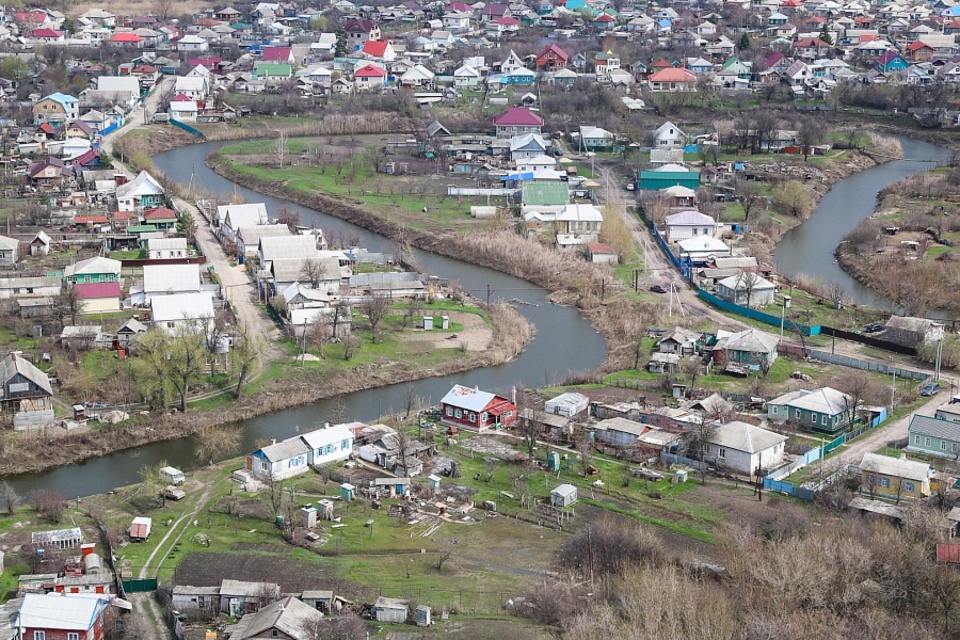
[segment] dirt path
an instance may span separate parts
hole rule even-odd
[[[101,141],[101,151],[112,157],[113,145],[118,139],[132,130],[146,124],[144,119],[145,111],[151,114],[157,113],[162,98],[175,82],[175,77],[164,77],[154,87],[145,99],[143,108],[137,109],[130,113],[123,127],[105,136]],[[129,171],[121,163],[115,165],[129,175]]]
[[[463,329],[454,334],[433,334],[417,330],[405,331],[399,335],[401,340],[426,344],[431,349],[440,349],[454,347],[460,347],[468,351],[484,351],[489,348],[493,335],[493,330],[485,324],[482,318],[476,314],[464,312],[451,311],[442,313],[450,318],[451,323],[458,323],[463,325]]]
[[[160,568],[172,549],[173,545],[171,545],[159,560],[156,569],[151,576],[148,575],[149,568],[154,558],[170,537],[176,532],[179,525],[186,519],[187,523],[177,534],[173,544],[175,545],[190,526],[192,520],[194,520],[202,508],[206,506],[212,492],[212,487],[209,485],[199,497],[193,508],[190,512],[183,515],[174,522],[146,560],[137,577],[143,579],[148,577],[155,577],[158,575]]]

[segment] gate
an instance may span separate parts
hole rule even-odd
[[[124,580],[122,583],[125,593],[136,593],[157,591],[158,581],[156,578],[150,578],[148,579],[142,579]]]

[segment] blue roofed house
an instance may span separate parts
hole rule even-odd
[[[79,118],[79,101],[76,97],[57,92],[44,97],[37,101],[33,108],[34,124],[38,126],[46,123],[65,124]]]
[[[921,415],[913,415],[908,428],[908,439],[907,450],[952,459],[960,459],[960,423],[952,420]]]

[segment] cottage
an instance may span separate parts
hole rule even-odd
[[[722,465],[740,473],[752,476],[761,470],[776,467],[782,462],[787,437],[741,421],[732,421],[715,428],[706,439],[706,448],[703,459],[717,465]]]
[[[157,296],[189,293],[200,294],[201,288],[199,266],[195,264],[178,264],[174,265],[145,265],[143,269],[144,277],[142,289],[142,295],[135,296],[131,287],[131,297],[134,303],[149,305],[152,299]]]
[[[308,462],[310,458],[311,449],[301,437],[297,436],[258,449],[246,457],[246,469],[258,477],[267,480],[281,480],[305,473],[309,470]]]
[[[535,66],[537,70],[544,70],[550,72],[555,71],[561,68],[565,68],[569,59],[569,55],[555,44],[550,44],[545,47],[536,58]]]
[[[119,282],[122,263],[117,260],[96,256],[67,266],[64,271],[64,276],[68,283],[79,284],[109,282]]]
[[[222,579],[220,589],[220,595],[221,611],[235,617],[245,614],[253,613],[269,604],[276,602],[280,597],[280,586],[274,583],[241,581],[228,579]]]
[[[65,638],[70,639],[98,640],[104,637],[104,615],[113,597],[103,594],[26,593],[21,601],[16,619],[16,626],[19,632],[18,638],[30,638],[34,640]]]
[[[702,333],[680,327],[676,327],[662,336],[658,341],[656,345],[657,350],[661,353],[674,354],[683,356],[695,354],[699,349],[703,339]]]
[[[720,365],[734,363],[758,367],[765,367],[772,366],[777,357],[777,345],[779,341],[777,337],[754,329],[750,329],[731,334],[718,331],[718,339],[714,346],[712,354],[714,362]]]
[[[69,168],[62,159],[53,157],[48,157],[28,167],[27,175],[29,184],[42,191],[53,191],[59,189],[64,185],[65,179],[65,175],[69,173]]]
[[[581,125],[579,132],[578,150],[583,151],[609,151],[613,146],[615,137],[613,133],[605,129],[598,127]]]
[[[769,421],[781,423],[791,422],[800,428],[808,428],[818,431],[833,434],[845,428],[852,428],[858,409],[853,407],[853,397],[830,387],[822,387],[811,390],[799,390],[787,393],[767,402],[767,413]]]
[[[932,344],[944,339],[944,324],[924,318],[919,318],[896,316],[892,316],[885,324],[884,339],[906,347],[918,348],[926,344]]]
[[[699,236],[685,239],[677,243],[678,253],[681,260],[686,261],[693,265],[701,265],[712,261],[717,258],[730,256],[732,252],[729,246],[719,239],[709,236]]]
[[[601,421],[593,426],[595,438],[601,442],[616,447],[630,447],[648,430],[647,426],[629,419],[621,417],[612,417]]]
[[[33,107],[34,119],[34,124],[38,126],[48,123],[64,124],[77,119],[79,115],[79,100],[75,97],[59,93],[54,93],[40,99]]]
[[[189,329],[191,325],[199,324],[206,334],[214,319],[214,310],[211,296],[207,293],[182,293],[152,297],[150,305],[153,328],[162,329],[172,335]]]
[[[72,285],[82,301],[81,314],[110,313],[121,311],[121,287],[120,282],[100,282],[96,283],[79,283]]]
[[[498,430],[511,425],[516,421],[516,404],[498,395],[462,385],[455,385],[441,400],[442,422],[451,425],[474,431],[482,432],[489,428]]]
[[[165,192],[162,186],[146,171],[141,171],[134,180],[117,186],[116,195],[118,210],[123,211],[138,212],[143,210],[162,206],[165,201]]]
[[[690,71],[682,68],[674,68],[670,67],[656,72],[650,76],[647,80],[650,91],[657,92],[691,92],[696,91],[697,76]]]
[[[309,630],[318,628],[323,615],[320,611],[290,595],[283,599],[268,605],[259,610],[243,616],[237,624],[233,626],[229,637],[233,640],[250,640],[262,638],[298,638],[311,637],[313,632]]]
[[[932,455],[955,460],[960,456],[960,425],[957,421],[917,414],[912,417],[908,429],[908,439],[907,450],[928,455]]]
[[[717,284],[717,296],[734,304],[749,307],[761,308],[773,303],[776,286],[761,276],[753,272],[741,272],[718,281]]]
[[[576,503],[578,498],[577,489],[574,485],[568,484],[561,484],[551,491],[550,498],[551,505],[562,508],[569,507]]]
[[[317,467],[349,459],[353,453],[353,433],[346,424],[340,424],[306,433],[300,436],[309,449],[308,464],[312,466]]]
[[[717,226],[715,221],[712,217],[695,210],[686,210],[665,217],[666,240],[672,244],[690,238],[700,236],[714,236]]]
[[[496,138],[511,138],[517,135],[528,133],[540,134],[544,121],[542,117],[524,107],[511,107],[497,116],[493,120],[496,131]]]
[[[58,295],[62,288],[62,282],[59,278],[53,277],[34,276],[32,277],[22,277],[0,278],[0,299],[17,299],[49,297]]]
[[[30,255],[35,256],[45,256],[49,254],[50,248],[52,241],[50,237],[42,230],[40,230],[29,243],[30,247]]]
[[[47,374],[42,371],[16,353],[10,353],[0,363],[0,404],[13,409],[15,413],[14,418],[14,430],[22,430],[52,424],[54,418],[53,391]]]
[[[866,453],[860,464],[861,479],[860,492],[875,497],[900,500],[902,498],[922,498],[930,495],[931,488],[930,483],[933,471],[928,463],[908,460],[903,456],[897,458],[871,453]]]

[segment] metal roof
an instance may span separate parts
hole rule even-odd
[[[923,415],[914,415],[912,418],[908,427],[908,433],[935,437],[956,442],[960,442],[960,423]]]
[[[457,384],[445,395],[441,401],[442,404],[447,404],[462,409],[475,412],[480,412],[492,401],[498,397],[495,394],[470,387]]]
[[[173,293],[200,292],[200,278],[198,264],[184,264],[182,265],[147,265],[143,266],[144,280],[144,293],[158,293],[169,292]]]
[[[154,323],[189,319],[214,318],[214,311],[211,296],[205,293],[182,293],[172,295],[156,296],[152,298],[151,303],[152,318]]]
[[[787,437],[777,433],[763,429],[741,421],[731,421],[716,428],[710,435],[708,441],[712,444],[752,454],[762,452],[786,441]]]
[[[94,594],[65,594],[51,593],[47,594],[27,593],[23,597],[18,616],[18,624],[19,628],[53,629],[69,631],[86,631],[92,628],[99,614],[110,600],[110,596]]]
[[[35,384],[51,396],[53,395],[52,389],[47,375],[32,364],[15,353],[11,353],[0,362],[0,383],[8,381],[16,374],[20,374]],[[79,529],[73,529],[69,530],[79,532]]]
[[[870,473],[871,472],[910,480],[923,481],[928,479],[931,474],[931,469],[928,463],[899,458],[895,458],[867,452],[860,464],[861,471]]]

